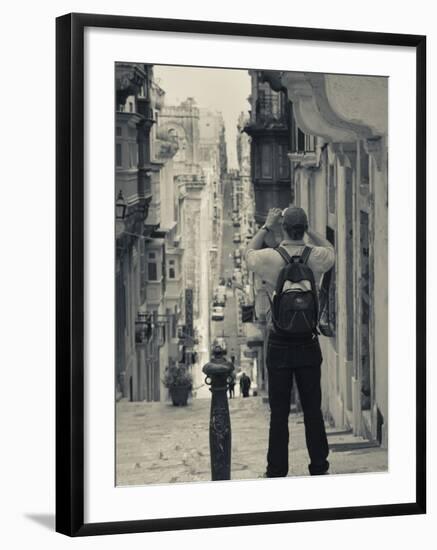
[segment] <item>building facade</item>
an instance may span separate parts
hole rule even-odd
[[[158,401],[167,399],[167,393],[162,383],[165,368],[179,359],[177,325],[182,309],[182,285],[180,277],[183,252],[177,245],[178,224],[174,177],[174,157],[179,149],[174,139],[162,139],[158,129],[159,114],[164,104],[165,92],[155,83],[152,65],[124,63],[116,63],[116,76],[115,187],[116,192],[116,234],[116,395],[134,401]]]
[[[255,219],[258,224],[262,223],[266,216],[269,209],[273,207],[285,208],[291,201],[291,167],[288,157],[288,153],[290,149],[290,128],[291,116],[290,103],[282,90],[274,91],[269,84],[261,79],[257,71],[248,71],[251,77],[252,85],[250,100],[251,105],[250,116],[244,130],[251,138],[251,175],[256,199],[255,212]]]
[[[322,379],[323,389],[323,406],[325,414],[336,426],[351,428],[355,434],[369,437],[383,446],[387,445],[388,409],[388,225],[387,130],[388,126],[387,93],[387,78],[369,77],[269,71],[252,74],[253,82],[268,83],[272,89],[287,99],[290,113],[288,151],[291,178],[288,201],[305,208],[312,227],[327,238],[335,246],[336,262],[330,276],[327,319],[330,337],[320,336],[324,359]],[[262,153],[252,148],[256,162],[262,162]]]

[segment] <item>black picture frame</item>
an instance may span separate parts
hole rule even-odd
[[[56,153],[57,207],[56,268],[57,272],[56,310],[56,531],[71,536],[79,536],[281,523],[418,514],[426,512],[426,253],[426,36],[229,23],[88,14],[68,14],[56,19]],[[417,64],[416,85],[416,198],[416,244],[417,248],[416,333],[416,501],[395,504],[287,511],[154,519],[100,523],[84,523],[84,314],[84,145],[84,31],[85,27],[166,31],[235,36],[292,39],[351,44],[355,43],[415,48]]]

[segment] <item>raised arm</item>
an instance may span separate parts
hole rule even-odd
[[[264,243],[273,248],[277,245],[276,239],[273,230],[274,226],[278,223],[281,217],[281,210],[277,208],[274,208],[269,210],[264,226],[260,228],[248,244],[246,248],[245,255],[247,256],[248,252],[252,250],[259,250],[263,247]]]
[[[333,245],[325,238],[319,233],[313,230],[309,227],[306,232],[312,243],[316,246],[331,248],[333,249]]]

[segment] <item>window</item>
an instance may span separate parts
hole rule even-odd
[[[118,126],[116,128],[116,136],[120,137],[121,135],[122,137],[122,128]]]
[[[261,145],[261,177],[266,178],[272,178],[272,143],[265,143]]]
[[[305,134],[305,144],[304,149],[305,147],[305,152],[314,152],[315,150],[315,137],[311,135],[307,134]]]
[[[166,328],[165,323],[161,323],[158,325],[159,335],[159,345],[161,348],[164,344],[165,346],[166,338]]]
[[[261,167],[260,148],[259,144],[254,144],[251,149],[251,169],[253,174],[253,178],[260,178],[261,176]]]
[[[174,259],[170,259],[168,263],[169,266],[168,271],[168,278],[171,279],[175,279],[176,277],[176,268],[175,261]]]
[[[173,316],[172,314],[170,320],[171,332],[171,336],[172,338],[176,338],[177,336],[177,326],[178,314],[178,310],[177,306],[175,306],[175,310]]]
[[[329,165],[328,172],[328,210],[330,214],[335,214],[336,210],[336,187],[335,170],[335,166],[333,165]]]
[[[258,115],[264,112],[266,104],[266,94],[264,89],[259,89],[258,92],[258,97],[256,101],[256,114]]]
[[[360,289],[361,301],[360,338],[361,386],[361,405],[362,409],[367,410],[371,408],[371,377],[370,373],[371,369],[370,326],[371,305],[370,296],[370,273],[369,250],[369,217],[366,212],[360,211],[360,258],[361,268]]]
[[[133,102],[129,102],[129,112],[133,112],[134,108],[133,110]]]
[[[157,281],[158,279],[158,274],[156,258],[156,253],[154,252],[149,252],[148,255],[147,271],[147,275],[148,281]]]
[[[298,127],[297,132],[297,152],[304,152],[305,150],[305,135]]]
[[[148,262],[148,280],[151,281],[157,281],[158,277],[157,276],[157,264],[152,262]]]
[[[278,166],[279,178],[284,179],[289,178],[289,165],[288,152],[288,148],[287,144],[278,144]]]
[[[141,300],[143,303],[146,299],[146,284],[147,280],[146,273],[147,266],[144,240],[140,238],[140,248],[141,252],[140,257],[140,284]]]
[[[116,301],[115,299],[117,316],[116,333],[116,356],[117,360],[116,362],[117,374],[120,375],[123,371],[125,367],[124,365],[125,357],[125,340],[126,318],[126,291],[124,283],[122,270],[124,269],[122,264],[120,270],[116,276]]]
[[[129,146],[129,167],[132,168],[137,166],[138,164],[138,160],[137,156],[138,154],[137,145],[134,143],[130,143]]]
[[[316,190],[314,178],[314,173],[310,172],[308,183],[308,193],[309,197],[308,204],[308,218],[310,227],[315,225],[316,211]]]
[[[117,167],[121,167],[123,165],[122,158],[122,145],[119,143],[117,143],[116,146],[116,165]]]
[[[360,142],[360,183],[359,181],[360,187],[360,191],[365,194],[369,192],[369,157],[365,150],[362,142]]]

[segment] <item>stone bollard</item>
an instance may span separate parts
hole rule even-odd
[[[210,414],[210,430],[209,434],[210,440],[211,474],[212,480],[229,480],[231,473],[231,427],[227,393],[230,377],[234,369],[234,365],[223,357],[223,349],[219,346],[215,346],[213,352],[213,357],[211,361],[204,366],[202,370],[206,375],[205,381],[210,387],[212,394]]]

